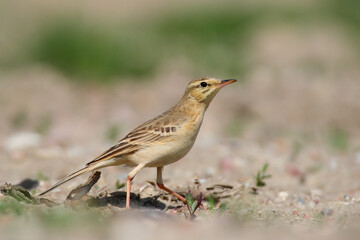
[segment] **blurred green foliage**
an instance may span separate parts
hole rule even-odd
[[[11,123],[12,121],[12,125],[16,128],[19,128],[23,126],[24,126],[27,121],[28,117],[27,112],[23,110],[21,110],[17,112],[16,113],[13,117]]]
[[[49,131],[53,122],[53,120],[50,114],[47,113],[47,114],[42,115],[38,120],[38,121],[35,127],[35,131],[43,135],[47,134]]]
[[[119,138],[121,131],[121,127],[120,129],[119,125],[115,124],[111,124],[111,126],[110,124],[106,130],[105,135],[105,139],[112,142],[118,140],[119,140]]]
[[[40,62],[48,65],[72,77],[85,81],[93,81],[110,82],[117,76],[138,78],[151,76],[159,67],[163,63],[162,59],[173,59],[179,57],[185,57],[194,67],[190,70],[197,74],[207,75],[211,74],[234,76],[242,73],[244,69],[243,62],[246,46],[245,41],[249,38],[252,25],[258,17],[257,13],[242,11],[238,11],[228,8],[222,10],[205,8],[202,12],[187,10],[167,14],[147,23],[132,23],[115,26],[106,26],[78,20],[71,17],[58,17],[47,21],[38,31],[35,38],[28,45],[28,58],[30,62]]]
[[[237,118],[233,118],[226,126],[226,130],[227,134],[234,137],[239,136],[241,136],[245,131],[246,127],[248,124],[248,120],[239,118],[240,117],[235,117]]]
[[[157,55],[155,50],[146,45],[146,39],[142,39],[140,34],[134,35],[120,28],[114,27],[109,29],[104,27],[70,18],[58,18],[60,19],[51,20],[40,29],[35,40],[33,40],[29,51],[31,60],[42,62],[51,66],[63,72],[68,75],[76,77],[81,80],[110,81],[112,77],[116,76],[135,77],[141,77],[149,75],[154,71],[157,64]]]
[[[330,130],[328,136],[328,142],[331,147],[336,150],[343,151],[347,150],[349,144],[348,143],[348,134],[342,129],[337,127]]]
[[[154,75],[166,62],[184,58],[189,64],[189,71],[194,75],[207,75],[226,76],[240,78],[250,66],[248,59],[247,51],[254,31],[270,24],[292,23],[298,25],[310,25],[315,22],[338,22],[347,26],[355,32],[359,32],[360,26],[360,1],[354,0],[330,0],[315,3],[304,8],[297,8],[287,4],[274,6],[265,4],[244,7],[239,3],[213,6],[201,4],[191,8],[168,8],[165,13],[159,13],[156,18],[134,19],[116,25],[106,24],[66,15],[55,16],[45,21],[31,39],[26,39],[26,55],[27,62],[39,62],[52,67],[74,79],[79,79],[85,82],[92,81],[107,83],[119,78],[124,79],[134,78],[143,79]],[[23,57],[14,58],[21,62],[12,65],[23,64]]]
[[[249,38],[253,25],[261,12],[247,11],[242,11],[238,9],[228,7],[223,9],[205,8],[200,11],[197,9],[193,10],[181,11],[164,16],[157,22],[156,31],[159,35],[167,44],[167,51],[178,56],[184,56],[190,60],[192,64],[196,66],[195,72],[198,74],[204,73],[209,74],[236,76],[242,73],[244,69],[243,59],[245,56],[246,42]]]
[[[0,212],[1,216],[2,214],[6,215],[9,214],[13,214],[19,216],[23,214],[25,206],[24,204],[20,202],[13,199],[7,198],[1,198],[0,201]]]
[[[360,34],[360,1],[356,0],[331,0],[329,1],[330,11],[331,13],[346,25],[351,28],[351,30],[355,31]]]
[[[37,217],[32,219],[32,221],[41,223],[44,226],[51,229],[75,229],[82,226],[99,227],[105,222],[103,216],[105,215],[97,209],[90,209],[85,206],[80,205],[75,208],[66,208],[62,206],[55,207],[49,208],[43,205],[39,205],[25,204],[14,199],[6,197],[0,199],[0,216],[5,215],[11,215],[19,217],[30,217],[28,216]]]
[[[81,206],[76,209],[71,209],[62,207],[44,208],[39,209],[36,213],[38,219],[43,225],[52,229],[72,229],[87,225],[93,227],[101,226],[102,217],[101,212],[96,209],[85,208],[85,206]]]

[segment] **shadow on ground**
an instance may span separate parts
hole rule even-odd
[[[158,200],[163,195],[161,194],[151,197],[147,197],[141,198],[139,194],[131,193],[130,200],[130,207],[139,209],[144,208],[164,210],[169,209],[176,209],[180,207],[178,206],[168,205]],[[126,204],[126,192],[121,191],[117,191],[105,196],[99,196],[95,198],[90,200],[89,206],[96,207],[101,207],[105,206],[110,205],[121,208],[125,208]]]

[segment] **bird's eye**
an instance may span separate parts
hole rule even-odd
[[[201,87],[206,87],[207,85],[207,83],[206,82],[202,82],[200,83]]]

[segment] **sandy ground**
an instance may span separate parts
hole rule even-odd
[[[155,180],[155,169],[145,169],[134,179],[132,202],[134,210],[124,211],[124,188],[116,189],[116,181],[123,184],[130,169],[116,167],[103,170],[101,179],[88,195],[92,197],[102,195],[103,206],[96,209],[102,212],[101,220],[106,223],[99,229],[79,224],[74,234],[69,234],[74,230],[61,230],[71,237],[80,236],[92,238],[104,234],[113,239],[118,235],[157,238],[167,238],[175,234],[179,236],[216,238],[222,236],[235,237],[239,235],[258,238],[267,234],[280,238],[290,234],[321,238],[337,237],[347,235],[350,239],[357,230],[359,222],[360,191],[359,178],[360,163],[356,133],[350,134],[348,150],[342,151],[331,148],[327,142],[326,127],[320,125],[338,117],[334,112],[322,110],[321,102],[310,102],[308,114],[315,114],[317,110],[325,112],[320,116],[325,120],[305,117],[301,124],[283,122],[283,118],[291,117],[296,121],[298,117],[292,117],[298,98],[287,92],[294,88],[279,80],[267,84],[280,84],[291,89],[279,90],[287,102],[280,101],[277,95],[270,98],[261,85],[254,80],[249,83],[238,84],[222,90],[209,109],[197,142],[191,152],[182,160],[165,168],[164,177],[166,185],[183,194],[189,191],[196,197],[201,191],[204,197],[215,196],[215,210],[208,210],[209,203],[204,200],[204,207],[196,212],[197,217],[193,223],[188,220],[189,212],[182,204],[152,185]],[[170,102],[175,103],[181,95],[188,78],[177,73],[165,73],[152,83],[120,84],[113,88],[83,87],[70,84],[54,73],[37,68],[33,68],[3,76],[0,87],[3,106],[1,122],[1,156],[0,181],[15,184],[26,178],[40,179],[36,192],[42,191],[63,177],[79,168],[112,144],[105,136],[109,126],[118,125],[122,136],[148,118],[165,110]],[[60,188],[46,197],[60,204],[75,186],[85,181],[86,177],[82,177]],[[257,190],[257,194],[253,194],[254,177],[264,163],[269,163],[268,173],[273,176],[265,180],[266,186]],[[10,230],[33,215],[23,219],[6,215],[1,217],[2,229],[12,236],[19,236]],[[35,236],[45,237],[59,230],[49,230],[40,222],[23,228],[24,233],[35,231]],[[233,128],[234,122],[245,110],[247,121],[241,134],[234,134],[228,130]],[[44,135],[35,132],[45,115],[51,117],[51,124]],[[14,126],[13,118],[22,111],[26,112],[26,121],[20,126]],[[275,106],[269,114],[270,105],[286,105],[279,110]],[[256,96],[265,101],[262,107],[259,99],[249,100]],[[226,208],[221,211],[220,203],[227,203]],[[303,88],[305,92],[311,93],[315,89]],[[29,142],[19,140],[30,136]],[[136,231],[140,223],[143,231]],[[318,95],[314,93],[311,97],[316,100]],[[319,129],[313,134],[308,133],[314,129]],[[346,112],[347,104],[340,110]]]

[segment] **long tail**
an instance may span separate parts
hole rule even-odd
[[[69,176],[55,184],[55,185],[38,195],[41,196],[53,190],[59,186],[81,175],[95,170],[99,168],[98,166],[94,165],[89,165],[85,167],[69,175]]]

